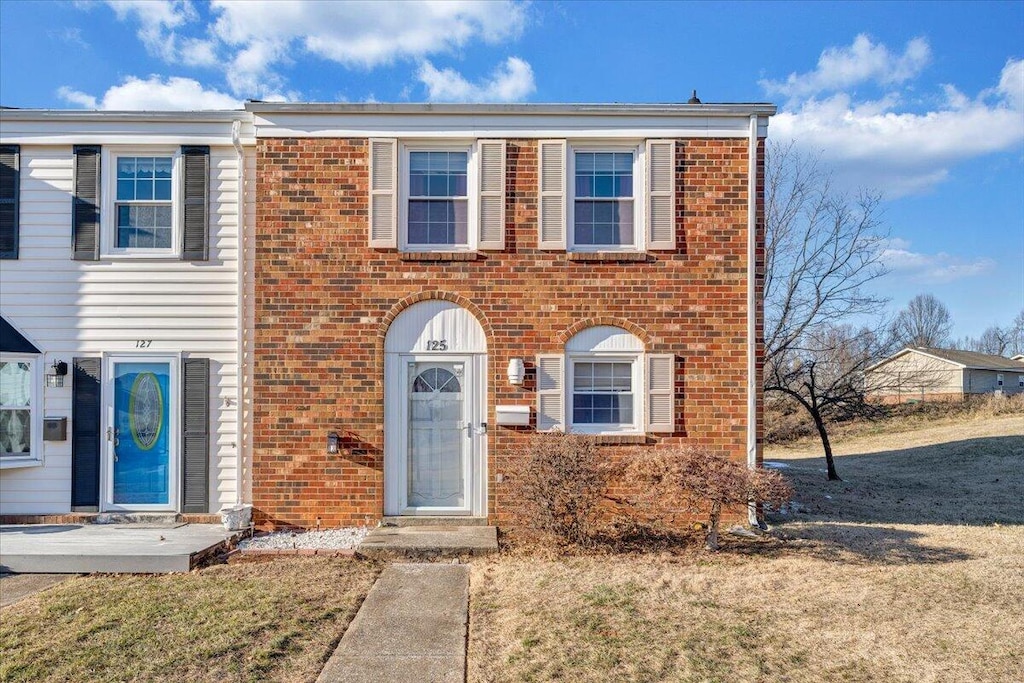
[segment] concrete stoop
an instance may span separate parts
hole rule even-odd
[[[369,558],[394,559],[411,559],[422,561],[457,558],[466,559],[498,552],[497,529],[493,526],[451,526],[427,525],[423,526],[383,526],[371,531],[356,549],[357,555]]]
[[[469,568],[465,565],[393,564],[384,570],[374,585],[318,678],[316,683],[366,683],[372,681],[395,683],[463,683],[465,676],[468,617]]]

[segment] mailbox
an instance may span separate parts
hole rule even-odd
[[[67,417],[45,417],[43,423],[43,441],[65,441],[67,438]]]

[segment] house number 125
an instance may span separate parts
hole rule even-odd
[[[427,351],[448,351],[448,344],[447,340],[441,339],[443,340],[427,340]]]

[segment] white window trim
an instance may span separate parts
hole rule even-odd
[[[1024,375],[1018,375],[1018,387],[1023,388],[1024,388]]]
[[[479,146],[476,140],[450,140],[441,141],[399,141],[398,166],[398,243],[399,251],[408,252],[472,252],[478,250],[479,238]],[[468,152],[467,175],[467,245],[410,245],[408,241],[408,214],[410,153],[417,151],[464,151]]]
[[[567,251],[588,253],[605,252],[643,252],[646,248],[647,233],[645,204],[647,187],[646,170],[646,151],[644,141],[573,142],[569,140],[566,164],[566,247]],[[634,155],[633,172],[634,236],[634,244],[624,245],[575,245],[575,238],[575,165],[575,152],[630,152]]]
[[[107,259],[179,259],[181,255],[182,219],[182,164],[180,147],[168,146],[138,146],[112,147],[104,146],[102,150],[101,167],[102,184],[101,225],[101,256]],[[116,248],[116,185],[117,175],[116,168],[117,158],[132,156],[170,156],[172,160],[171,196],[172,218],[171,248]]]
[[[30,400],[29,406],[30,414],[30,442],[31,452],[27,455],[6,455],[0,456],[0,469],[41,466],[43,462],[42,417],[43,407],[42,374],[43,356],[39,354],[5,353],[1,354],[3,362],[30,362],[32,369],[31,373]]]
[[[1004,386],[1004,377],[1002,373],[997,373],[996,380],[997,378],[997,386],[1000,387]]]
[[[604,435],[628,434],[633,435],[643,434],[645,425],[646,387],[644,380],[645,353],[640,352],[572,352],[566,353],[565,374],[564,384],[566,393],[565,402],[565,423],[570,431],[583,434]],[[609,362],[630,363],[632,367],[633,422],[629,424],[574,424],[574,366],[576,362]]]

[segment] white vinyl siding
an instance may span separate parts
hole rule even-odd
[[[239,437],[237,426],[239,387],[237,372],[238,328],[239,182],[237,153],[225,136],[223,144],[210,147],[210,260],[201,264],[166,259],[141,261],[129,259],[88,262],[71,260],[72,146],[21,145],[21,253],[18,261],[5,261],[0,279],[0,310],[43,351],[43,368],[60,359],[70,364],[75,357],[98,357],[105,353],[141,352],[211,358],[211,419],[210,510],[236,502]],[[62,513],[70,510],[71,466],[71,375],[63,388],[43,388],[42,415],[69,417],[68,441],[43,443],[45,466],[0,472],[0,514]],[[246,222],[253,220],[254,154],[246,154],[249,189]],[[136,349],[138,341],[151,341],[146,349]]]

